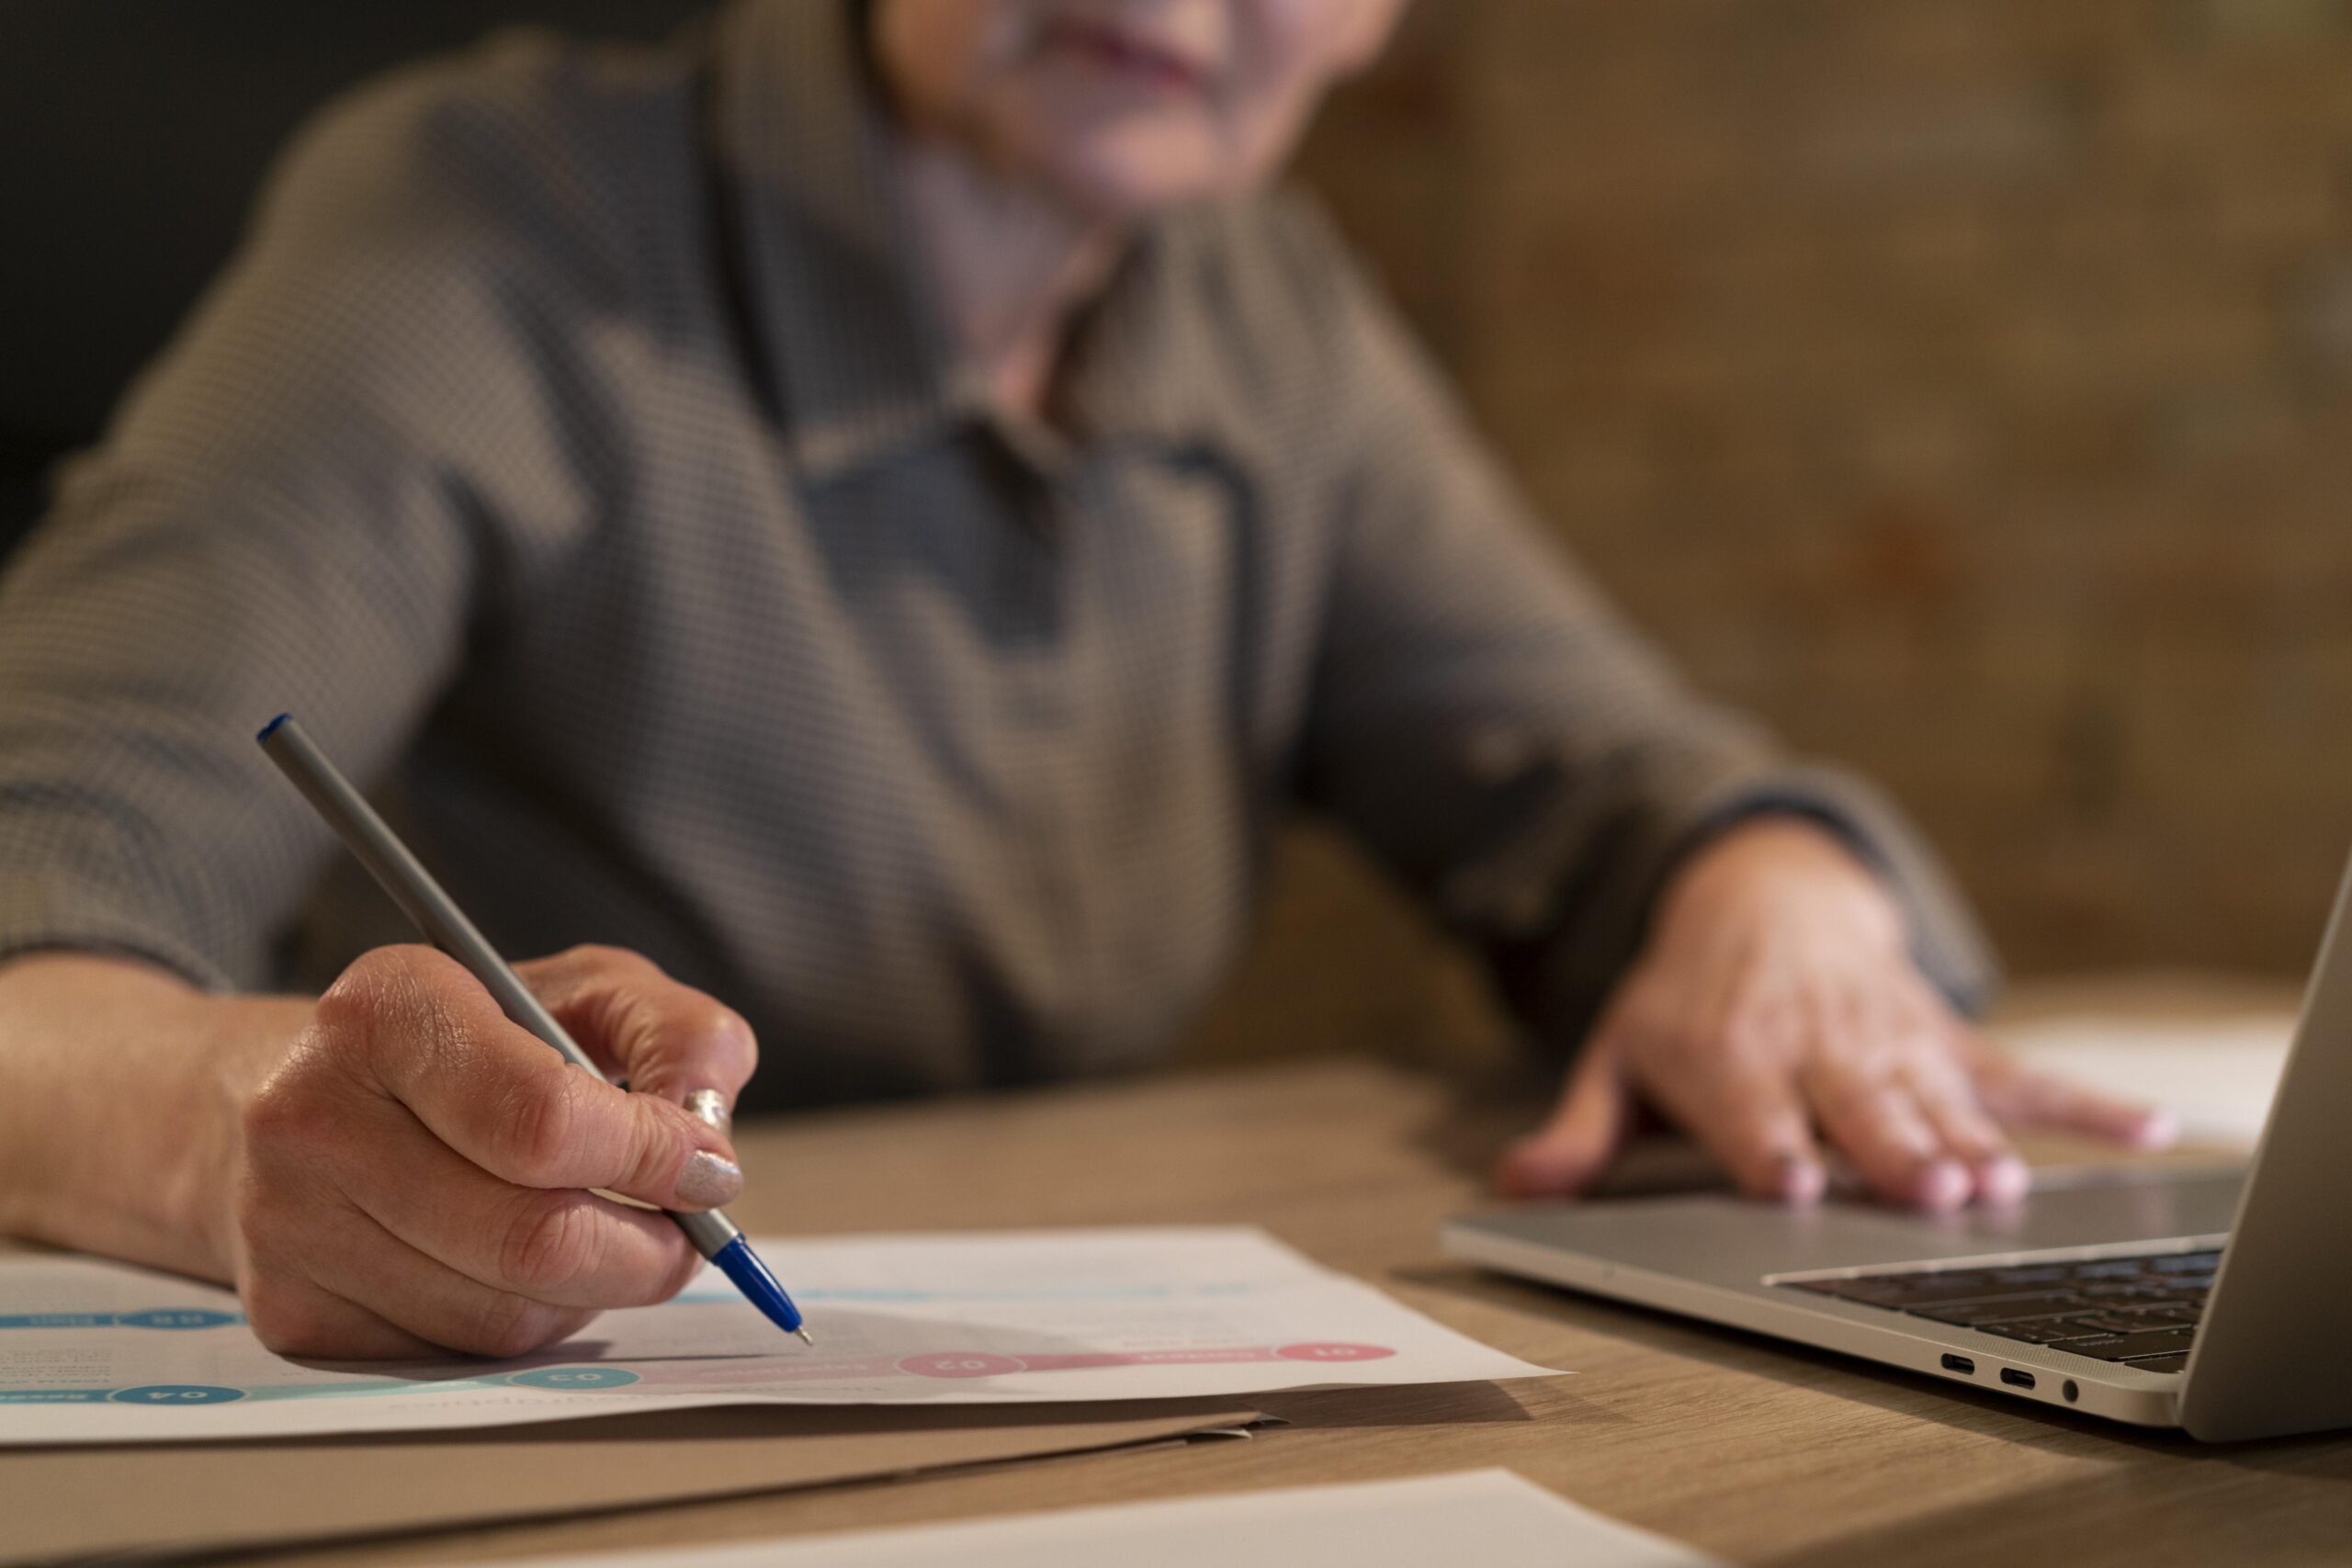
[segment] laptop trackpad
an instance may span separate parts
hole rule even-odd
[[[2145,1180],[2114,1181],[2038,1192],[2012,1208],[1973,1208],[1943,1216],[1917,1215],[1863,1202],[1839,1201],[1797,1210],[1717,1194],[1589,1202],[1488,1213],[1472,1222],[1479,1230],[1617,1265],[1694,1280],[1751,1285],[1766,1275],[1815,1269],[1905,1265],[1942,1259],[2218,1235],[2229,1230],[2243,1174],[2154,1175]]]

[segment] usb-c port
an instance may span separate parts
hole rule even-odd
[[[1973,1359],[1957,1354],[1946,1353],[1941,1356],[1941,1365],[1945,1370],[1967,1375],[1973,1375],[1975,1369]]]
[[[2001,1381],[2008,1385],[2032,1390],[2036,1381],[2033,1374],[2016,1368],[2004,1368],[2001,1371]]]

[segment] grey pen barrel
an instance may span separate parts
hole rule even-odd
[[[489,990],[506,1016],[560,1053],[572,1065],[602,1078],[600,1070],[372,807],[290,716],[281,716],[259,734],[264,750],[431,943],[458,962]],[[668,1212],[704,1257],[710,1257],[741,1234],[721,1212],[700,1213]]]
[[[315,745],[291,716],[277,718],[260,735],[262,748],[432,944],[461,964],[487,988],[509,1018],[562,1054],[573,1065],[602,1077],[594,1063],[545,1008],[351,783]]]

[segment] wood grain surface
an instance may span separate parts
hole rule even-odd
[[[2222,1449],[2133,1431],[1742,1335],[1490,1276],[1439,1258],[1433,1237],[1442,1218],[1480,1200],[1484,1162],[1531,1107],[1356,1062],[1316,1062],[972,1100],[828,1114],[747,1127],[740,1136],[754,1188],[731,1212],[751,1230],[771,1233],[1153,1223],[1256,1223],[1329,1265],[1374,1280],[1413,1306],[1507,1351],[1576,1375],[1514,1384],[1266,1395],[1256,1402],[1289,1423],[1253,1438],[344,1549],[273,1562],[390,1563],[728,1541],[1092,1504],[1505,1465],[1577,1501],[1747,1564],[2158,1564],[2342,1562],[2352,1556],[2352,1438],[2305,1439]]]

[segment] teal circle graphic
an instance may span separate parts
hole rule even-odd
[[[141,1386],[113,1391],[108,1395],[110,1401],[130,1404],[157,1405],[187,1405],[228,1403],[244,1398],[246,1390],[211,1386],[164,1384]]]
[[[591,1391],[620,1387],[640,1382],[639,1374],[624,1369],[605,1367],[559,1367],[534,1370],[512,1374],[504,1381],[516,1385],[566,1391]]]

